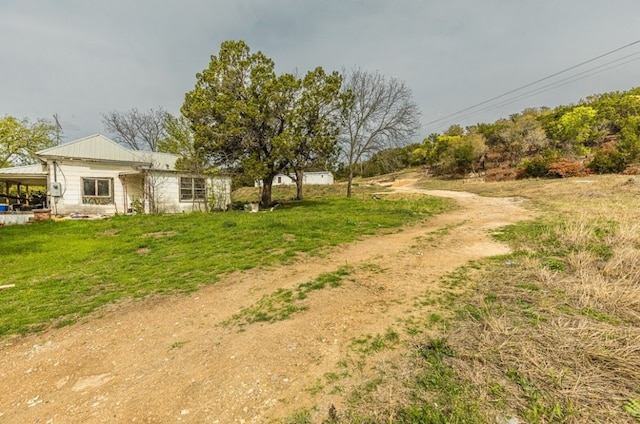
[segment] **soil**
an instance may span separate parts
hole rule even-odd
[[[383,332],[411,314],[415,299],[426,292],[440,290],[439,277],[472,260],[508,252],[508,247],[489,237],[494,229],[531,217],[521,199],[480,197],[470,193],[418,190],[409,181],[397,181],[391,186],[395,191],[453,198],[461,207],[390,234],[379,235],[333,249],[323,257],[304,256],[286,266],[235,273],[222,278],[221,282],[187,295],[159,297],[116,303],[74,325],[22,337],[0,340],[0,423],[190,422],[195,423],[249,423],[280,422],[303,408],[313,411],[314,419],[320,421],[332,403],[339,412],[349,390],[327,390],[321,383],[341,372],[338,364],[353,356],[353,339]],[[221,324],[240,311],[280,288],[290,289],[347,264],[355,270],[340,287],[314,291],[303,302],[307,309],[283,321],[238,326]],[[345,373],[341,377],[341,388],[355,387],[367,376]]]

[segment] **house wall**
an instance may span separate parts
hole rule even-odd
[[[180,176],[190,176],[175,173],[155,172],[147,177],[151,186],[155,186],[156,200],[156,204],[159,212],[166,213],[177,213],[197,211],[207,211],[211,205],[211,198],[213,198],[213,205],[214,209],[226,210],[231,203],[231,179],[227,177],[206,177],[207,197],[206,201],[180,201]]]
[[[52,213],[66,216],[73,213],[86,214],[104,214],[127,213],[135,209],[135,202],[139,201],[145,212],[170,213],[178,213],[196,211],[205,211],[209,208],[208,199],[202,202],[180,201],[180,173],[169,171],[148,171],[144,173],[136,174],[136,170],[129,166],[115,164],[93,163],[78,161],[57,161],[55,176],[62,186],[62,197],[49,197]],[[109,178],[112,182],[112,202],[105,205],[83,204],[82,195],[82,178]],[[231,179],[207,177],[207,198],[214,196],[216,209],[226,209],[231,202]],[[54,164],[49,162],[49,184],[54,181]]]
[[[282,185],[294,185],[295,183],[293,179],[289,176],[283,174],[279,174],[274,177],[273,182],[273,186]]]
[[[74,213],[85,214],[109,214],[126,212],[124,205],[128,203],[124,197],[124,189],[119,174],[126,171],[131,171],[131,167],[120,165],[74,161],[58,161],[52,162],[48,162],[48,180],[50,189],[50,183],[57,180],[62,185],[62,196],[58,197],[50,196],[50,206],[54,214],[66,215]],[[89,204],[83,204],[82,197],[82,178],[107,178],[112,180],[112,194],[113,202],[105,205]]]

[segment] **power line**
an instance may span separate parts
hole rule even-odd
[[[619,62],[630,57],[640,54],[639,51],[595,67],[586,70],[552,83],[543,86],[526,92],[496,104],[490,105],[457,117],[457,119],[464,119],[475,116],[481,113],[493,110],[542,93],[547,92],[572,83],[619,67],[640,60],[640,58],[631,59],[613,66],[608,66],[614,63]],[[430,127],[427,123],[424,128]],[[599,71],[593,72],[599,69]]]
[[[607,52],[552,74],[532,82],[511,90],[476,104],[447,115],[433,121],[428,122],[422,126],[423,128],[431,125],[437,123],[447,120],[447,119],[489,103],[542,82],[592,62],[640,43],[640,39]]]

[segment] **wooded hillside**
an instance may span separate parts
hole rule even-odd
[[[633,174],[640,173],[640,168],[637,164],[640,159],[640,87],[626,91],[592,95],[574,105],[562,105],[555,108],[530,108],[492,123],[482,123],[464,128],[455,124],[444,132],[431,134],[420,143],[401,148],[391,149],[378,153],[362,164],[360,171],[363,176],[392,172],[407,166],[424,165],[434,175],[461,177],[470,174],[483,174],[487,180],[505,180],[530,177],[567,177],[588,174],[622,173]]]

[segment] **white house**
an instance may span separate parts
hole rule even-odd
[[[0,169],[0,182],[27,185],[39,185],[47,187],[47,205],[53,214],[65,215],[73,213],[86,214],[103,214],[124,213],[133,211],[148,212],[178,213],[199,210],[207,210],[211,207],[224,210],[231,202],[231,180],[227,177],[213,177],[189,173],[175,168],[176,161],[180,156],[171,154],[130,150],[101,135],[94,135],[36,152],[41,164],[19,167]]]
[[[303,185],[330,185],[334,184],[334,177],[332,173],[328,171],[317,171],[313,172],[303,172]],[[295,185],[295,174],[289,174],[291,175],[278,174],[274,177],[273,186],[282,185]],[[260,180],[255,181],[255,187],[262,187],[262,181]]]

